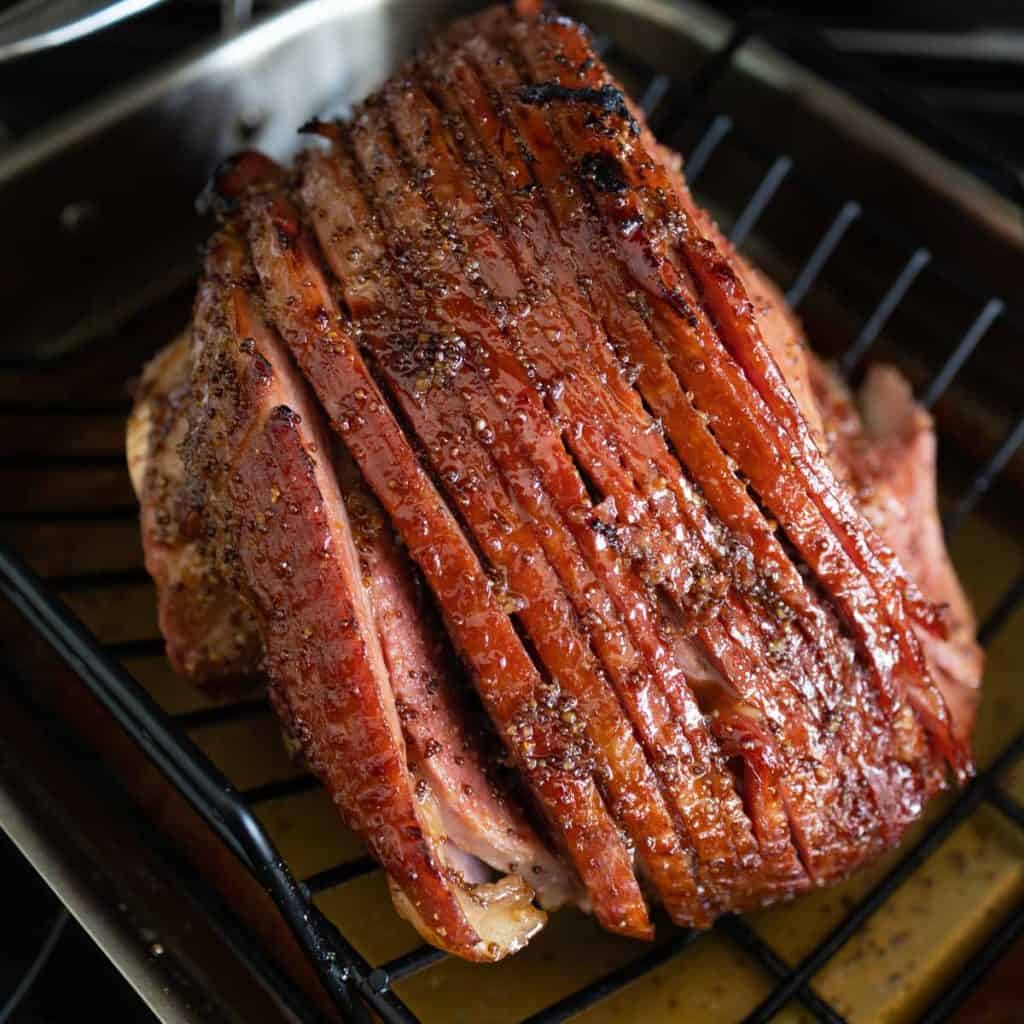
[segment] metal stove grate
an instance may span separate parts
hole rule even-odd
[[[369,964],[313,904],[313,896],[377,869],[365,855],[297,880],[276,850],[253,808],[267,801],[309,790],[318,784],[309,774],[237,790],[185,732],[189,729],[242,721],[265,712],[265,700],[250,699],[168,716],[121,664],[122,659],[162,651],[160,637],[103,645],[55,594],[145,583],[142,570],[102,571],[41,579],[9,545],[0,546],[0,589],[181,791],[250,872],[267,887],[328,990],[348,1020],[369,1021],[368,1007],[389,1024],[418,1020],[394,990],[394,984],[440,962],[446,955],[426,945],[383,963]],[[747,1022],[767,1022],[794,999],[816,1020],[837,1024],[845,1018],[812,988],[813,979],[935,850],[984,803],[1024,831],[1024,808],[999,783],[1024,753],[1024,732],[1009,743],[885,876],[797,963],[788,962],[742,918],[726,917],[716,931],[759,963],[774,981],[774,989],[745,1017]],[[887,224],[853,201],[831,196],[833,216],[792,279],[786,295],[795,308],[804,302],[854,224],[865,226],[882,243],[903,253],[902,263],[839,361],[845,373],[855,372],[922,273],[932,273],[976,302],[976,315],[921,392],[929,409],[940,400],[998,318],[1012,323],[1015,335],[1024,337],[1024,329],[998,297],[978,295],[946,267],[936,265],[929,251],[892,235]],[[699,195],[701,175],[716,149],[727,139],[765,158],[763,150],[742,138],[727,115],[704,113],[704,99],[739,47],[756,33],[746,25],[688,83],[649,73],[639,96],[657,125],[702,125],[687,162],[687,176]],[[553,1024],[573,1017],[673,958],[700,939],[699,933],[680,932],[663,944],[528,1017],[529,1024]],[[934,1001],[921,1019],[934,1022],[945,1018],[1024,929],[1024,905],[1008,910],[966,967]],[[768,154],[768,169],[741,208],[729,236],[739,245],[752,233],[784,183],[822,191],[820,183],[803,180],[798,165],[786,154]],[[1023,410],[953,505],[945,521],[948,535],[957,532],[1024,443]],[[134,518],[134,506],[46,510],[17,517],[21,525]],[[981,625],[980,638],[987,646],[1024,599],[1023,572]],[[121,456],[71,455],[50,458],[41,468],[53,470],[120,465]],[[111,407],[39,405],[37,412],[86,417],[111,413]],[[40,467],[39,456],[3,458],[2,468]]]

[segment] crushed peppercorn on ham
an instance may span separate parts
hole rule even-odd
[[[576,24],[522,0],[453,24],[344,121],[306,124],[314,142],[289,168],[248,152],[221,167],[209,193],[221,225],[208,248],[190,333],[160,354],[145,373],[128,433],[129,458],[170,658],[197,682],[262,670],[286,731],[388,875],[396,908],[432,943],[470,960],[495,960],[524,946],[558,905],[577,904],[614,933],[649,939],[655,903],[677,924],[704,928],[723,912],[751,909],[843,877],[897,840],[948,776],[964,780],[982,663],[970,610],[944,550],[935,503],[933,427],[894,370],[872,371],[861,408],[808,351],[799,325],[772,284],[740,258],[689,194],[678,158],[657,143]]]

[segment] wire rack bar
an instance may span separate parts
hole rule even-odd
[[[988,647],[992,641],[1011,616],[1024,601],[1024,573],[1022,573],[981,625],[978,634],[978,640],[982,647]]]
[[[1005,310],[1005,304],[1000,298],[993,298],[988,301],[962,337],[951,354],[926,389],[919,403],[927,409],[931,409],[944,393],[977,347],[993,323]]]
[[[712,150],[727,136],[732,146],[752,159],[772,163],[780,153],[740,129],[728,114],[719,112],[701,114],[692,108],[678,111],[677,117],[680,123],[689,123],[699,119],[709,123],[720,117],[729,122],[729,131],[713,145]],[[898,220],[881,215],[877,209],[862,207],[860,211],[865,226],[878,241],[894,251],[913,253],[919,246],[913,236],[900,227]],[[982,283],[965,276],[950,262],[933,261],[927,264],[927,273],[965,297],[983,304],[992,296]],[[808,196],[828,206],[854,200],[832,187],[827,179],[805,172],[797,162],[787,177]],[[1024,318],[1018,308],[1008,306],[1003,313],[1003,319],[1015,329],[1024,332]],[[686,161],[686,177],[692,186],[691,163]],[[699,164],[697,169],[702,172],[705,168]]]
[[[241,790],[241,796],[248,806],[256,806],[263,803],[308,792],[320,785],[317,779],[311,774],[302,774],[282,779],[272,781]]]
[[[560,1024],[600,1001],[613,995],[625,987],[678,955],[699,938],[701,933],[693,931],[686,931],[679,934],[658,948],[610,972],[557,1002],[525,1019],[522,1024]]]
[[[793,161],[787,155],[780,155],[774,160],[736,221],[728,236],[730,242],[740,247],[754,227],[782,184],[793,168]]]
[[[920,1018],[919,1024],[939,1024],[947,1019],[999,960],[1024,933],[1024,903],[1020,903],[988,937],[980,949],[972,954],[963,968],[945,991],[941,993]]]
[[[171,838],[146,816],[138,816],[134,823],[139,839],[158,858],[157,869],[166,871],[192,903],[205,909],[225,942],[288,1010],[297,1024],[319,1024],[321,1016],[309,996],[281,966],[247,925],[243,923],[221,893],[184,854]],[[84,742],[69,723],[53,712],[43,709],[33,699],[34,683],[14,665],[0,662],[0,671],[12,685],[12,692],[27,712],[38,717],[41,725],[60,746],[83,782],[97,791],[111,791],[111,797],[120,801],[126,813],[132,806],[122,780],[110,765]]]
[[[745,1024],[768,1020],[786,1005],[850,939],[927,857],[943,843],[955,829],[980,806],[1000,777],[1024,752],[1024,733],[1021,733],[1000,755],[989,768],[967,785],[946,815],[933,825],[925,835],[792,972],[745,1020]]]
[[[405,978],[422,971],[448,958],[448,953],[429,945],[422,945],[411,951],[387,962],[376,969],[371,977],[377,985],[386,986],[391,985]]]
[[[813,286],[821,272],[851,226],[861,215],[862,209],[859,203],[849,200],[843,204],[805,262],[786,294],[786,299],[794,310],[798,308]]]
[[[375,983],[375,973],[367,962],[355,948],[324,915],[315,905],[307,900],[306,914],[315,927],[333,941],[333,947],[325,951],[326,955],[345,965],[344,969],[352,984],[362,998],[361,1011],[368,1005],[374,1012],[374,1024],[380,1019],[386,1024],[420,1024],[417,1018],[392,989]]]
[[[677,95],[674,109],[691,109],[706,98],[717,82],[729,69],[736,53],[750,38],[756,29],[753,20],[747,20],[736,24],[723,46],[712,54],[697,70],[690,78],[675,91]]]
[[[948,537],[955,534],[978,503],[988,491],[1024,442],[1024,414],[1017,421],[999,447],[975,477],[969,489],[947,517],[943,527]]]
[[[721,142],[729,135],[733,128],[732,119],[724,115],[716,115],[711,121],[702,137],[694,147],[686,163],[686,176],[688,184],[692,188]]]
[[[380,868],[377,862],[367,855],[355,860],[320,871],[303,879],[303,883],[313,895],[341,885],[356,878],[364,876]]]
[[[913,252],[892,284],[872,312],[854,341],[840,359],[840,371],[844,377],[849,377],[867,353],[907,293],[920,272],[932,261],[931,251],[919,246]]]
[[[70,914],[63,905],[56,913],[44,939],[31,963],[13,990],[0,1007],[0,1021],[5,1022],[12,1020],[20,1005],[29,994],[53,955],[70,920]]]
[[[740,917],[728,916],[718,923],[718,927],[777,979],[787,979],[793,970],[756,931]],[[805,984],[797,990],[795,997],[815,1016],[816,1020],[825,1024],[846,1024],[843,1016],[813,990],[809,984]],[[753,1018],[766,1024],[771,1017]]]
[[[175,722],[181,727],[187,730],[206,728],[264,716],[271,713],[270,705],[264,697],[253,697],[227,704],[193,710],[179,713],[172,716]]]
[[[652,76],[641,97],[640,105],[645,114],[649,118],[664,98],[673,83],[670,77],[662,73],[658,73]]]

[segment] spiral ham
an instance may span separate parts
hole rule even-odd
[[[288,168],[250,152],[221,167],[208,195],[221,223],[208,251],[190,331],[146,370],[129,430],[129,456],[169,654],[177,669],[197,681],[262,671],[286,729],[388,876],[397,909],[431,942],[469,960],[495,960],[522,947],[543,924],[545,911],[572,901],[619,934],[650,938],[655,902],[678,924],[697,927],[843,877],[898,839],[938,788],[971,772],[969,741],[982,668],[971,612],[944,549],[935,502],[933,426],[895,370],[872,370],[858,404],[809,352],[799,325],[772,284],[740,258],[689,193],[678,157],[659,145],[576,24],[522,0],[455,23],[343,122],[310,122],[315,143]]]

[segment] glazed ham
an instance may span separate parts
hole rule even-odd
[[[894,370],[871,371],[860,406],[808,351],[799,325],[772,284],[740,258],[689,194],[678,157],[658,145],[576,24],[521,2],[456,23],[343,122],[310,122],[315,142],[289,169],[251,152],[222,166],[209,193],[221,225],[209,247],[190,332],[147,368],[129,429],[129,456],[169,654],[176,668],[199,683],[261,670],[286,731],[388,874],[396,907],[431,942],[469,960],[495,960],[521,947],[544,923],[544,911],[572,902],[621,935],[650,938],[655,902],[678,924],[703,928],[724,912],[754,908],[844,876],[897,840],[947,778],[965,779],[981,666],[971,613],[945,552],[935,502],[933,427]]]

